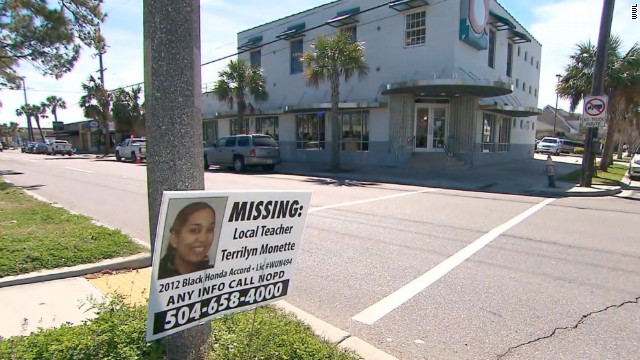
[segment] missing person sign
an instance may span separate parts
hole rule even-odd
[[[155,242],[147,322],[147,340],[150,341],[204,323],[222,315],[247,310],[282,299],[290,293],[294,268],[312,192],[304,191],[218,192],[208,191],[176,191],[163,193]]]

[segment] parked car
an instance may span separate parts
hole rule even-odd
[[[273,170],[281,161],[278,143],[269,135],[257,134],[252,134],[248,135],[239,135],[224,137],[218,140],[210,147],[205,147],[204,152],[204,169],[208,169],[210,165],[225,166],[231,166],[236,172],[241,172],[248,166],[260,166],[268,171]]]
[[[629,173],[629,177],[632,179],[640,178],[640,145],[639,145],[636,150],[631,160],[630,159]]]
[[[70,143],[66,140],[55,140],[49,143],[50,153],[54,155],[59,154],[65,155],[72,156],[74,152],[74,150],[71,143]]]
[[[550,137],[545,137],[536,145],[536,152],[544,153],[548,153],[558,155],[561,153],[560,142],[560,138]]]
[[[21,152],[24,153],[32,153],[36,143],[27,141],[28,142],[23,142],[21,149]]]
[[[146,138],[129,138],[124,140],[121,144],[116,147],[115,154],[116,160],[120,162],[123,158],[127,158],[134,163],[138,157],[142,160],[142,159],[146,159]]]
[[[51,150],[49,144],[48,144],[45,142],[40,142],[36,143],[32,151],[32,153],[39,154],[51,154]]]
[[[0,152],[2,152],[5,148],[5,143],[2,141],[0,141]]]
[[[574,152],[574,148],[575,146],[573,141],[568,139],[559,139],[560,149],[561,153],[565,153],[569,154]]]

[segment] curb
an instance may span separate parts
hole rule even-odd
[[[137,269],[151,266],[151,255],[144,253],[125,257],[104,260],[94,263],[41,271],[20,275],[4,277],[0,279],[0,288],[11,286],[28,284],[37,282],[41,282],[81,276],[107,270]]]
[[[304,311],[292,305],[285,301],[281,300],[272,304],[277,307],[296,316],[301,321],[310,326],[316,335],[336,345],[341,348],[354,351],[365,360],[400,360],[395,357],[371,345],[363,340],[327,323]]]
[[[549,190],[540,188],[536,190],[536,188],[527,190],[527,193],[533,195],[539,195],[551,197],[600,197],[613,196],[618,194],[622,192],[620,185],[615,187],[605,189],[601,188],[594,188],[598,190],[588,191],[574,191],[571,189],[563,191],[557,190]]]

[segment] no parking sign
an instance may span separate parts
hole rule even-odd
[[[587,96],[584,100],[583,115],[581,118],[581,126],[586,127],[604,127],[606,126],[608,99],[607,95],[600,95],[598,96]]]

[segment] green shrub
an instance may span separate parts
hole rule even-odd
[[[580,147],[575,147],[573,152],[576,154],[583,154],[584,152],[584,148]]]
[[[91,308],[96,311],[97,317],[77,326],[67,324],[55,329],[41,330],[28,336],[0,340],[0,359],[7,360],[164,360],[167,343],[163,340],[145,343],[147,306],[134,307],[126,304],[120,296],[115,296],[109,303],[94,303]],[[355,360],[361,358],[351,352],[339,349],[331,343],[318,339],[307,325],[273,307],[268,306],[255,310],[223,317],[213,321],[209,356],[209,360],[239,360],[254,359],[277,360],[293,359],[298,360]]]
[[[96,311],[97,317],[91,320],[86,320],[82,325],[74,326],[67,324],[55,329],[41,330],[28,336],[0,340],[0,359],[7,360],[156,360],[163,359],[163,348],[161,342],[146,343],[145,339],[147,307],[133,307],[126,304],[121,297],[116,296],[109,302],[92,304],[91,308]]]

